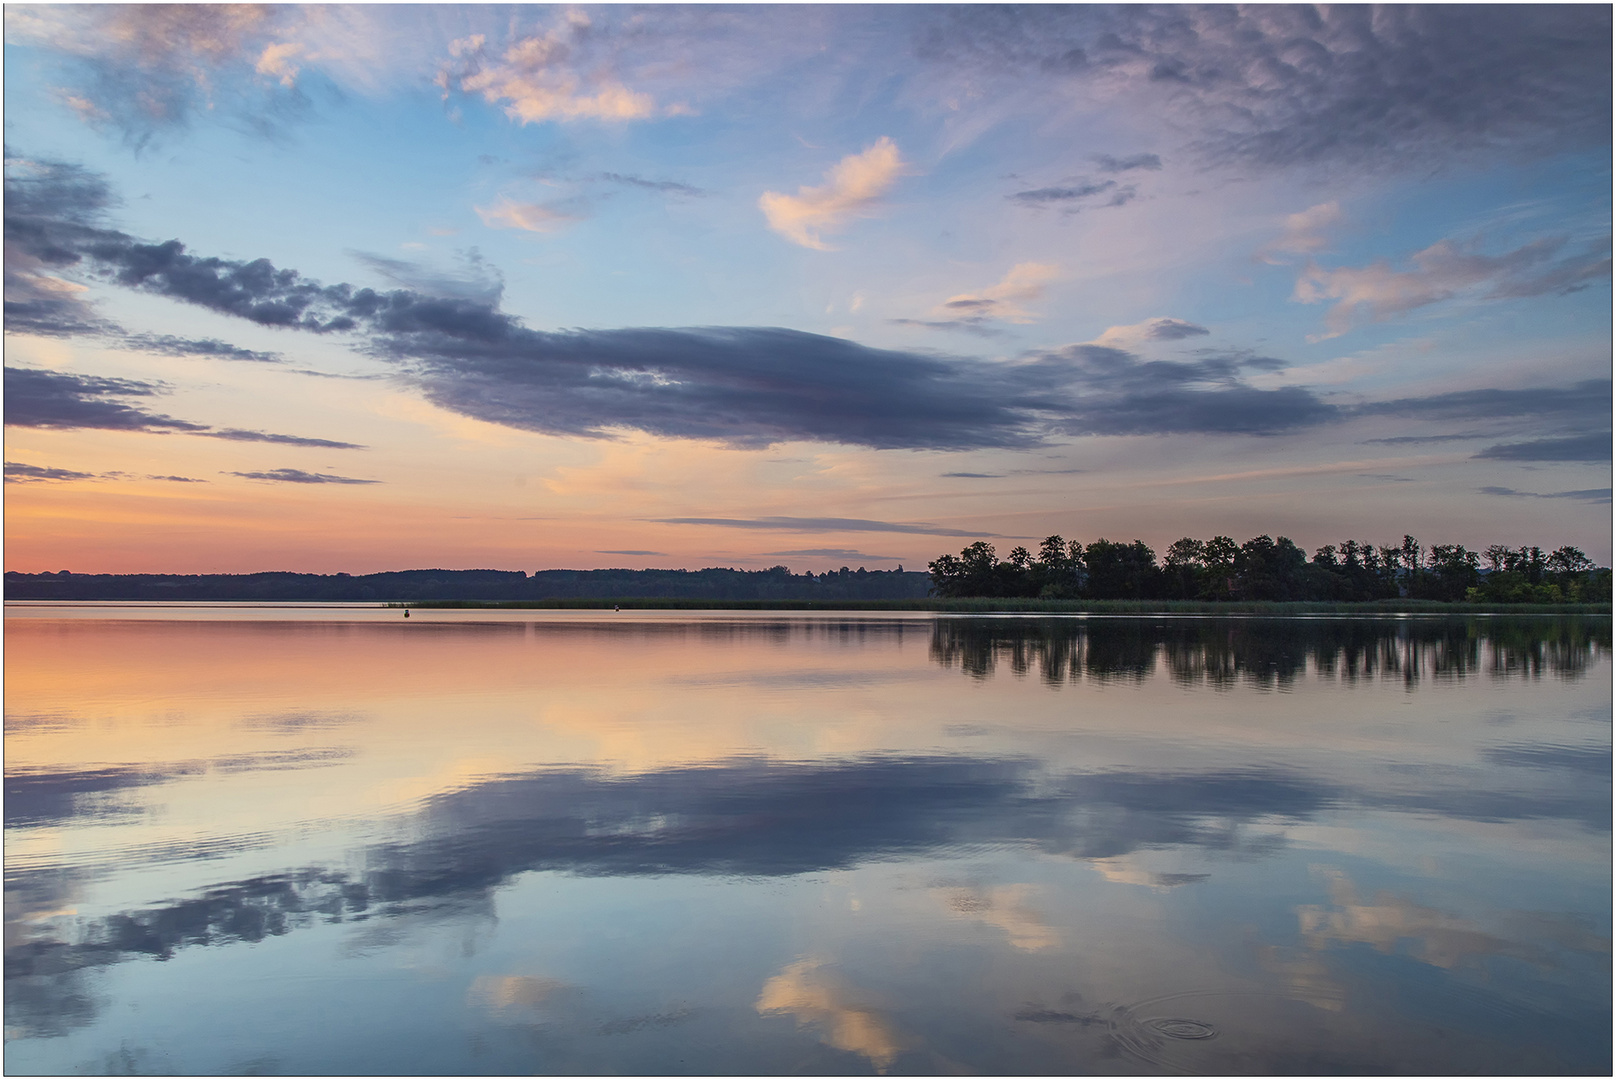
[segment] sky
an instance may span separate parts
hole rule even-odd
[[[5,7],[5,568],[24,572],[369,572],[415,568],[920,568],[978,538],[1006,550],[1054,534],[1082,541],[1287,535],[1306,550],[1342,541],[1574,546],[1611,563],[1611,8],[1591,6],[1275,7],[829,6],[20,6]]]

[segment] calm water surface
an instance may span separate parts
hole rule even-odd
[[[10,1073],[1387,1073],[1608,1073],[1611,1066],[1611,643],[1608,619],[949,618],[934,615],[536,612],[463,613],[366,609],[8,605],[6,627],[5,1066]]]

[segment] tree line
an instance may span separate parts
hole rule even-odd
[[[507,601],[663,599],[772,601],[914,600],[926,597],[930,581],[925,573],[841,568],[832,572],[794,574],[784,565],[756,571],[714,567],[695,570],[624,569],[515,571],[427,569],[361,575],[278,572],[203,575],[43,573],[8,572],[3,576],[7,600],[331,601]]]
[[[1456,543],[1425,546],[1407,534],[1399,546],[1377,545],[1350,540],[1318,548],[1311,559],[1288,537],[1273,538],[1265,534],[1239,544],[1224,535],[1202,541],[1187,536],[1170,545],[1160,565],[1154,550],[1139,540],[1124,543],[1101,539],[1086,545],[1053,534],[1041,542],[1037,555],[1018,545],[1001,561],[993,545],[981,540],[929,564],[933,595],[944,597],[1087,599],[1166,599],[1216,601],[1363,601],[1400,598],[1497,603],[1598,602],[1612,599],[1611,569],[1597,567],[1580,549],[1490,546],[1478,552]]]

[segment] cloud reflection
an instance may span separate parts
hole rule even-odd
[[[821,1038],[827,1045],[864,1056],[883,1074],[911,1043],[884,1011],[869,1003],[868,997],[818,960],[802,959],[788,965],[765,984],[755,1007],[760,1014],[787,1013],[795,1017],[800,1026],[815,1026],[822,1032]]]

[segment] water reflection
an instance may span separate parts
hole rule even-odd
[[[1457,679],[1472,675],[1580,678],[1591,659],[1611,653],[1610,619],[1547,616],[1539,619],[1329,619],[1136,618],[1112,620],[1062,619],[948,618],[936,622],[930,646],[932,659],[980,680],[992,676],[1001,662],[1017,677],[1036,671],[1050,686],[1087,678],[1097,681],[1143,681],[1160,671],[1181,685],[1226,688],[1238,684],[1285,689],[1309,672],[1342,680],[1399,678],[1411,683],[1427,677]]]
[[[16,716],[51,720],[7,727],[5,1008],[10,1072],[155,1067],[182,1073],[253,1065],[305,1072],[646,1072],[684,1061],[692,1071],[1599,1071],[1608,1061],[1611,737],[1608,624],[1595,620],[792,620],[377,625],[44,623],[12,638]],[[276,1033],[251,1023],[324,999],[350,1049],[304,1049],[323,1014]],[[173,970],[225,972],[234,1007],[164,977]],[[387,1057],[418,1028],[442,1057]],[[387,1017],[363,1012],[385,983]],[[442,937],[446,953],[423,957],[421,941]]]

